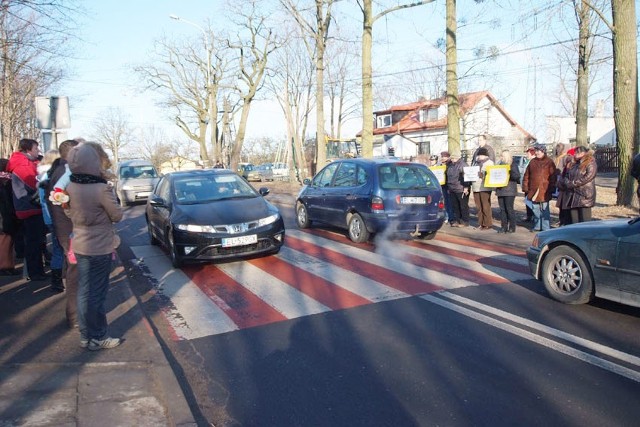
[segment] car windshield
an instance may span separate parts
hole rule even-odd
[[[424,166],[417,164],[406,163],[408,164],[387,164],[379,166],[378,171],[380,183],[380,187],[387,190],[392,189],[398,190],[405,189],[435,189],[440,188],[440,184],[432,173]]]
[[[144,165],[142,166],[128,166],[120,168],[120,177],[126,179],[151,178],[155,178],[158,176],[156,171],[154,167],[150,165]]]
[[[174,181],[174,193],[178,204],[191,204],[206,203],[224,199],[243,198],[257,197],[255,190],[242,179],[235,175],[226,174],[224,175],[196,176],[182,177]]]

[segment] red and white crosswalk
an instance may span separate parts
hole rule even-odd
[[[196,265],[173,269],[164,252],[156,246],[142,246],[132,247],[135,256],[157,284],[157,293],[164,299],[163,310],[176,339],[183,341],[335,310],[346,309],[372,303],[464,287],[488,284],[498,284],[530,279],[526,259],[522,251],[469,240],[453,236],[439,236],[434,240],[423,242],[401,241],[386,241],[368,245],[353,244],[342,235],[323,230],[287,230],[285,244],[278,255],[229,263]]]

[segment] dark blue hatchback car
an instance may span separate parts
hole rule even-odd
[[[328,164],[311,180],[306,179],[297,199],[296,206],[296,218],[299,228],[307,228],[313,223],[320,223],[346,229],[351,240],[359,243],[368,241],[371,234],[386,231],[396,237],[432,239],[444,223],[444,202],[440,184],[435,176],[424,164],[402,161],[395,159],[368,159],[356,158],[338,160]]]

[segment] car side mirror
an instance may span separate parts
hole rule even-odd
[[[311,180],[309,178],[306,178],[303,180],[303,184],[308,186],[311,185]]]
[[[152,195],[149,199],[149,201],[150,205],[155,206],[165,206],[165,202],[163,198],[157,195]]]
[[[269,194],[270,192],[270,190],[266,187],[262,187],[259,189],[259,193],[263,196],[265,196]]]

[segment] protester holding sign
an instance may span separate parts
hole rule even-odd
[[[484,180],[488,166],[494,165],[494,163],[489,157],[489,153],[487,149],[482,147],[477,150],[475,164],[471,166],[479,166],[480,170],[478,174],[478,180],[473,182],[472,189],[474,195],[474,199],[477,210],[478,220],[478,230],[487,230],[491,229],[493,224],[492,217],[491,198],[492,188],[484,185]]]
[[[517,184],[520,180],[520,174],[518,166],[514,161],[510,151],[504,150],[501,155],[501,160],[497,163],[500,165],[510,165],[508,182],[506,186],[496,188],[496,192],[500,209],[501,227],[497,233],[513,233],[516,229],[516,217],[514,209],[514,204],[515,198],[518,192]]]

